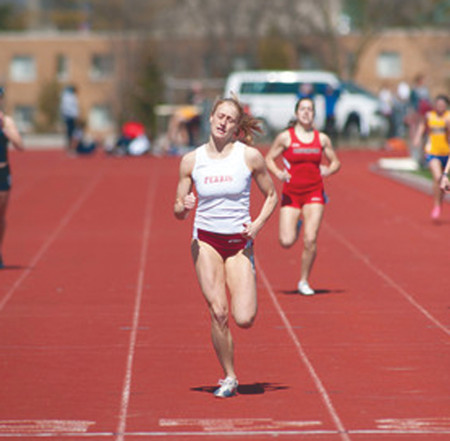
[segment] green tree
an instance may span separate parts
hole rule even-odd
[[[277,70],[290,69],[290,61],[289,52],[290,44],[281,35],[276,28],[272,28],[270,32],[260,41],[258,54],[259,62],[259,67],[262,69]]]
[[[25,29],[25,22],[23,14],[19,12],[10,4],[0,5],[0,31],[21,30]]]
[[[61,90],[58,81],[54,79],[45,83],[41,89],[38,98],[38,103],[39,119],[36,125],[37,132],[53,132],[56,128],[59,118],[59,108],[60,94]]]
[[[137,67],[136,80],[129,94],[129,102],[123,109],[130,109],[121,115],[121,120],[123,121],[131,116],[140,121],[150,130],[150,133],[155,133],[156,129],[156,118],[155,107],[163,101],[164,85],[160,70],[152,51],[142,52],[141,61]]]

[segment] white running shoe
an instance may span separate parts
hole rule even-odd
[[[236,378],[228,377],[223,380],[219,380],[218,384],[221,386],[214,392],[215,397],[220,398],[227,398],[236,395],[238,386],[238,382]]]
[[[310,286],[307,281],[299,281],[298,286],[298,291],[303,295],[309,296],[315,294],[315,292]]]

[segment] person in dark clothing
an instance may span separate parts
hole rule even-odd
[[[4,268],[4,264],[3,260],[2,251],[3,240],[5,235],[6,225],[6,214],[11,186],[11,179],[10,168],[8,158],[8,144],[11,143],[17,150],[24,150],[23,142],[14,120],[3,112],[2,108],[4,92],[4,88],[0,87],[0,269]]]

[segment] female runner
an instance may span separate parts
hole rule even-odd
[[[3,113],[0,106],[0,269],[4,268],[4,265],[2,253],[2,246],[6,228],[6,213],[8,204],[11,185],[11,179],[10,168],[8,158],[8,147],[9,141],[17,150],[24,150],[21,136],[13,119],[9,116]],[[4,95],[4,89],[0,86],[0,105]]]
[[[449,138],[450,136],[450,111],[448,110],[449,100],[447,96],[443,95],[439,95],[435,98],[434,105],[434,109],[426,113],[424,120],[419,124],[414,142],[414,147],[419,148],[423,135],[427,134],[428,138],[425,147],[425,158],[432,175],[433,181],[433,197],[434,201],[433,208],[431,212],[431,219],[438,220],[441,214],[444,194],[440,185],[444,168],[445,170],[450,150]]]
[[[280,133],[273,143],[266,157],[266,163],[268,168],[283,184],[279,226],[279,239],[282,246],[289,249],[298,239],[302,217],[304,225],[303,249],[301,263],[301,273],[297,291],[304,295],[312,295],[316,293],[309,285],[309,278],[316,255],[317,245],[317,238],[324,211],[325,197],[324,191],[323,178],[336,173],[340,168],[340,163],[334,151],[329,136],[314,129],[314,118],[315,114],[314,103],[311,98],[301,98],[297,103],[295,109],[296,119],[292,126]],[[283,157],[285,167],[282,171],[275,162],[279,156]],[[322,152],[329,162],[329,166],[321,165]]]
[[[253,255],[253,241],[276,207],[277,195],[263,157],[255,148],[249,146],[254,131],[258,128],[257,121],[246,114],[238,101],[233,98],[220,100],[214,105],[210,117],[210,137],[207,143],[188,153],[181,160],[174,212],[177,219],[185,219],[194,208],[197,199],[192,190],[194,185],[199,199],[195,215],[193,238],[191,249],[198,281],[210,311],[212,342],[225,376],[219,383],[220,387],[214,393],[216,397],[225,398],[236,395],[238,382],[234,366],[234,354],[233,341],[229,326],[229,309],[238,327],[247,328],[252,327],[257,311],[257,297]],[[266,198],[258,215],[252,222],[249,212],[250,185],[252,177]],[[227,295],[227,286],[230,296],[230,306]]]

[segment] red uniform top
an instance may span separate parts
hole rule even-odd
[[[320,170],[320,165],[322,158],[322,146],[320,142],[319,132],[314,129],[314,136],[312,142],[306,143],[299,140],[293,126],[289,130],[291,141],[290,146],[282,153],[284,164],[291,176],[290,180],[283,185],[283,193],[290,194],[300,194],[307,193],[318,190],[323,190],[323,182]]]

